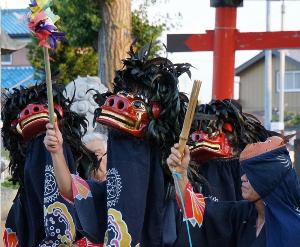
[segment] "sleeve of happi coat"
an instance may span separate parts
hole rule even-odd
[[[106,182],[99,182],[92,180],[85,180],[76,175],[72,175],[72,180],[73,202],[75,207],[76,213],[75,218],[76,226],[77,230],[94,243],[103,243],[105,231],[107,226],[106,193]]]
[[[182,210],[180,195],[176,195],[177,204],[183,216],[183,221],[187,220],[194,227],[189,229],[191,234],[192,242],[195,244],[206,246],[217,246],[228,247],[235,246],[236,242],[236,223],[238,215],[237,210],[238,207],[237,202],[222,202],[214,201],[210,198],[204,198],[202,194],[194,192],[194,191],[190,183],[188,183],[184,192],[185,197],[184,205],[185,211]],[[186,230],[186,226],[182,224],[181,236],[179,238],[178,243],[187,243]]]
[[[182,207],[183,203],[181,200],[181,195],[176,194],[176,200],[179,208],[183,215],[184,222],[185,220],[189,221],[192,225],[194,227],[196,226],[201,227],[203,221],[203,217],[205,209],[205,201],[204,197],[201,193],[197,193],[193,191],[192,184],[188,183],[184,191],[183,190],[184,196],[182,194],[182,198],[186,198],[184,200],[184,210],[182,210],[183,206]]]

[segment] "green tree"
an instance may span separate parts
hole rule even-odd
[[[83,76],[90,75],[98,75],[99,65],[99,57],[101,58],[102,54],[99,54],[99,32],[103,23],[101,20],[101,8],[104,2],[110,4],[116,0],[109,0],[109,2],[100,0],[88,0],[84,1],[76,0],[66,0],[62,1],[55,1],[53,6],[54,12],[61,17],[59,30],[65,32],[67,41],[60,44],[56,50],[50,51],[52,75],[54,79],[64,83],[70,82],[77,77],[77,75]],[[131,41],[137,39],[137,48],[157,39],[164,29],[164,25],[160,24],[154,25],[150,24],[145,7],[131,13],[131,24],[130,33]],[[30,48],[29,59],[38,72],[43,71],[44,67],[42,49],[37,46],[35,39],[28,47]],[[123,49],[123,54],[129,50],[129,44],[125,46],[118,47]],[[115,59],[119,62],[125,55],[120,56]],[[112,82],[111,78],[105,79],[102,77],[103,82],[107,81]],[[154,50],[157,51],[161,48],[157,44]],[[117,69],[115,64],[112,69],[113,73]]]
[[[150,24],[147,14],[148,13],[144,10],[137,10],[133,12],[132,17],[132,32],[133,36],[137,39],[137,45],[136,43],[137,48],[140,48],[146,44],[150,43],[152,41],[156,41],[164,30],[165,26],[164,24],[158,24],[156,25]],[[153,55],[159,51],[162,47],[158,44],[156,44],[151,51]]]
[[[97,75],[98,63],[98,57],[97,53],[94,48],[90,47],[83,47],[85,48],[71,46],[63,43],[59,43],[57,47],[54,51],[50,51],[51,68],[52,78],[55,81],[66,84],[75,79],[79,76],[84,76],[91,75],[89,76]],[[44,78],[44,69],[43,50],[37,46],[37,41],[33,41],[27,46],[30,50],[29,55],[29,59],[32,65],[36,70],[35,77],[40,79]]]

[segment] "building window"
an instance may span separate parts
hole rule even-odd
[[[6,65],[11,65],[12,63],[12,54],[1,54],[1,64]]]
[[[287,92],[300,92],[300,71],[286,71],[285,74],[284,91]],[[276,88],[277,92],[279,92],[280,86],[280,74],[278,71],[276,74]]]

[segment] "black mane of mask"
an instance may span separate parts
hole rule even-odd
[[[159,102],[161,108],[161,112],[158,118],[154,118],[149,105],[147,107],[148,116],[150,120],[145,136],[149,140],[162,146],[163,154],[165,156],[169,154],[171,146],[178,140],[183,123],[187,106],[188,100],[185,94],[179,92],[178,87],[178,77],[186,72],[191,78],[190,69],[191,65],[187,63],[181,64],[174,64],[166,58],[161,57],[149,58],[151,45],[148,45],[135,52],[132,45],[130,48],[129,57],[123,60],[123,68],[117,71],[114,80],[114,87],[113,94],[124,91],[144,96],[150,102],[154,101]],[[103,104],[104,99],[98,96],[95,99],[98,104]],[[104,97],[110,95],[105,93]],[[97,112],[95,112],[95,119],[97,116]]]
[[[223,100],[213,100],[208,104],[201,104],[198,108],[195,116],[196,122],[194,120],[193,127],[193,131],[197,130],[201,121],[201,129],[209,133],[211,133],[217,130],[221,132],[226,132],[222,129],[223,123],[230,123],[233,128],[233,134],[226,133],[231,145],[234,149],[234,153],[238,154],[244,149],[247,144],[261,141],[265,141],[268,137],[276,135],[281,136],[280,134],[273,131],[267,130],[256,117],[250,114],[242,112],[242,108],[240,104],[235,100],[229,99]]]
[[[9,152],[10,157],[9,169],[12,176],[12,182],[18,182],[22,186],[24,179],[24,169],[26,154],[26,152],[29,142],[25,142],[20,134],[16,131],[15,127],[11,127],[11,122],[18,118],[19,113],[30,103],[37,104],[47,104],[47,92],[45,83],[41,83],[41,84],[29,87],[20,87],[20,89],[15,88],[10,91],[7,90],[1,94],[4,102],[1,113],[1,117],[3,122],[2,135],[3,145]],[[92,153],[87,150],[81,141],[81,138],[87,130],[87,119],[70,110],[72,100],[66,99],[63,94],[65,87],[60,84],[53,84],[53,94],[54,102],[62,107],[64,114],[64,118],[59,120],[59,126],[65,143],[69,144],[78,167],[80,165],[79,169],[86,170],[85,162],[95,162],[95,158]]]

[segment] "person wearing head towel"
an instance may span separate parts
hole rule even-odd
[[[300,188],[298,179],[289,156],[288,151],[283,139],[276,136],[267,139],[267,141],[247,145],[240,156],[241,175],[242,186],[241,188],[244,201],[234,202],[214,202],[209,198],[205,198],[206,207],[204,214],[204,219],[201,228],[196,229],[190,227],[189,230],[193,245],[213,246],[266,247],[285,247],[300,246]],[[186,213],[192,211],[192,206],[189,202],[191,198],[198,198],[200,193],[195,193],[192,188],[189,182],[185,177],[185,173],[189,162],[189,152],[185,152],[182,158],[177,149],[179,144],[175,144],[167,161],[170,169],[175,169],[184,176],[179,182],[183,197]],[[188,243],[186,238],[187,234],[182,234],[178,233],[177,245]],[[180,231],[188,231],[183,223]]]

